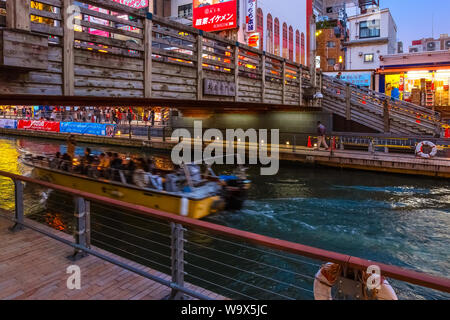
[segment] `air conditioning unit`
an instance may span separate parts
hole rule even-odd
[[[450,50],[450,40],[446,40],[445,43],[445,48],[446,50]]]
[[[439,50],[439,43],[433,42],[428,42],[426,45],[427,52],[428,51],[434,51]]]

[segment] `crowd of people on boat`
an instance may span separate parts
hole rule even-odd
[[[162,173],[161,170],[157,169],[154,163],[150,158],[138,157],[124,157],[115,152],[107,152],[97,155],[93,155],[90,148],[86,148],[82,157],[75,157],[76,140],[72,134],[67,141],[67,152],[63,154],[59,151],[52,157],[48,159],[48,164],[50,168],[83,175],[93,178],[102,178],[124,184],[134,185],[140,188],[149,188],[174,192],[180,191],[182,187],[187,185],[187,173],[191,185],[199,185],[203,181],[200,167],[196,165],[187,165],[187,172],[179,166],[175,166],[173,170]]]
[[[141,188],[151,187],[159,190],[163,190],[163,180],[157,173],[152,160],[140,157],[140,158],[123,157],[114,152],[108,152],[97,155],[93,155],[90,148],[86,148],[83,156],[77,158],[69,154],[69,152],[62,154],[58,151],[55,155],[49,162],[51,168],[80,174],[95,178],[101,178],[126,184],[131,184]]]

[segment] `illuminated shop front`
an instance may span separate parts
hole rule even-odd
[[[399,54],[384,57],[384,63],[378,71],[379,75],[379,91],[384,93],[392,98],[404,100],[418,105],[432,107],[437,106],[441,106],[445,107],[450,106],[449,86],[450,82],[450,51],[440,51],[431,53]]]
[[[450,65],[448,69],[434,70],[412,70],[399,73],[391,73],[385,74],[385,82],[384,87],[386,95],[416,104],[424,106],[450,106],[449,86],[450,72]]]

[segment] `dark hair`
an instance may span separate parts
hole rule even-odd
[[[317,121],[317,124],[321,124],[321,121]]]
[[[87,151],[90,155],[91,152],[91,149],[90,148],[86,148],[86,153]]]

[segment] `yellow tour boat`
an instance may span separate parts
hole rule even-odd
[[[80,172],[76,169],[79,164],[75,161],[68,165],[55,165],[52,158],[27,154],[21,158],[24,164],[33,168],[32,174],[34,178],[46,181],[62,186],[67,187],[118,200],[196,219],[202,218],[225,209],[236,210],[241,208],[245,199],[250,185],[250,181],[233,176],[201,175],[195,166],[186,165],[178,172],[169,172],[159,175],[151,175],[147,177],[148,183],[146,187],[140,187],[127,181],[123,171],[116,170],[117,179],[108,179],[100,175],[95,166],[91,172]]]

